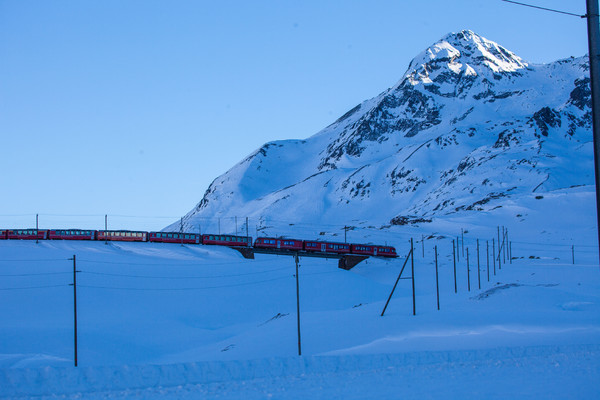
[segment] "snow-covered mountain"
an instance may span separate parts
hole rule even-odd
[[[217,219],[229,217],[250,218],[261,228],[276,220],[283,226],[297,224],[330,224],[371,227],[425,223],[439,218],[481,211],[490,212],[503,206],[534,198],[542,199],[544,193],[584,186],[593,187],[593,170],[588,57],[572,58],[541,65],[531,65],[504,47],[466,30],[448,35],[414,58],[400,82],[379,95],[358,105],[320,132],[305,140],[284,140],[267,143],[213,182],[195,208],[184,217],[184,230],[217,230]],[[180,224],[176,222],[165,230],[180,230]]]

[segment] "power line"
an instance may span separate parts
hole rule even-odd
[[[522,3],[510,0],[500,0],[502,1],[528,7],[553,12],[567,15],[574,16],[582,18],[586,18],[588,16],[584,15],[581,15],[573,13],[557,10],[538,6]]]
[[[0,262],[47,262],[62,261],[66,261],[69,259],[62,258],[60,259],[0,259]]]
[[[68,285],[66,284],[62,284],[60,285],[38,286],[26,287],[4,288],[0,288],[1,291],[18,290],[37,289],[51,288],[62,287],[68,287]]]
[[[46,273],[39,273],[19,274],[1,274],[0,277],[17,277],[36,276],[54,275],[58,275],[71,274],[71,272],[48,272]]]
[[[122,265],[139,266],[156,266],[161,267],[166,266],[189,267],[196,266],[209,267],[216,266],[235,265],[239,265],[240,262],[207,263],[146,263],[117,262],[107,261],[88,260],[84,259],[78,259],[79,262],[86,262],[96,264]],[[281,262],[281,260],[273,259],[275,260],[268,260],[260,261],[263,263],[268,263]]]
[[[122,287],[99,286],[89,285],[78,285],[78,287],[92,288],[99,289],[121,290],[140,291],[180,291],[203,290],[224,288],[235,287],[253,285],[263,283],[289,278],[291,275],[271,279],[251,282],[237,284],[199,287],[177,288],[144,288]]]
[[[110,273],[106,273],[86,271],[81,271],[81,273],[92,275],[124,277],[133,278],[163,279],[207,279],[220,278],[235,277],[253,275],[261,274],[289,269],[289,267],[284,267],[270,270],[237,274],[224,275],[206,276],[179,276],[175,277],[171,276],[158,276],[136,275],[124,274]]]

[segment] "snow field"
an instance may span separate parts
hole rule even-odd
[[[423,256],[419,232],[410,232],[415,239],[416,316],[412,315],[411,280],[401,280],[383,318],[380,314],[410,247],[395,242],[402,257],[396,260],[369,259],[348,272],[337,268],[337,260],[300,258],[300,296],[303,357],[297,357],[295,277],[293,257],[258,255],[256,260],[246,260],[233,250],[209,246],[187,246],[143,243],[1,242],[0,329],[0,398],[61,397],[68,398],[170,398],[214,396],[225,398],[299,398],[305,396],[328,398],[394,397],[401,392],[408,398],[432,398],[446,393],[451,398],[534,398],[542,394],[549,398],[582,398],[597,393],[600,334],[600,273],[593,248],[580,239],[575,266],[568,241],[554,236],[553,242],[529,244],[515,234],[514,260],[487,276],[484,248],[480,240],[481,291],[477,282],[474,239],[479,230],[463,221],[468,230],[464,242],[470,253],[471,291],[467,290],[465,257],[456,263],[458,293],[454,293],[451,238],[425,239]],[[72,262],[67,259],[77,254],[79,367],[73,368]],[[435,267],[433,249],[437,244],[441,311],[436,308]],[[410,277],[410,261],[402,276]]]

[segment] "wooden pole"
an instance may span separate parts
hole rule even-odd
[[[413,315],[416,315],[415,287],[414,268],[414,249],[413,238],[411,238],[411,273],[412,287],[413,307]]]
[[[478,289],[481,289],[480,270],[480,266],[479,253],[479,241],[477,238],[477,259],[478,277]]]
[[[438,310],[440,310],[439,288],[438,271],[438,261],[437,244],[435,247],[435,256],[436,284],[437,307]]]
[[[299,289],[299,275],[298,277],[299,269],[299,258],[297,252],[295,257],[296,275],[296,283],[297,305],[297,325],[298,351],[298,355],[301,356],[301,333],[300,316],[300,312]]]
[[[489,243],[486,239],[486,262],[487,278],[488,283],[490,280],[489,261]]]
[[[469,250],[467,246],[467,259],[466,257],[467,265],[467,269],[468,287],[468,291],[470,291],[470,274],[469,257]]]
[[[453,257],[454,275],[454,283],[455,293],[457,293],[457,283],[456,264],[456,249],[454,240],[452,241],[453,245]]]
[[[496,269],[495,252],[495,242],[493,238],[492,241],[492,255],[493,265],[494,277],[496,274]]]
[[[72,262],[73,260],[73,285],[72,283],[73,288],[74,308],[74,366],[77,367],[78,365],[78,337],[77,326],[78,328],[77,319],[77,302],[76,279],[76,273],[78,272],[76,269],[76,255],[73,255]]]
[[[392,297],[393,294],[405,268],[409,259],[409,257],[412,257],[412,248],[411,250],[407,256],[399,274],[390,294],[387,300],[383,310],[380,316],[384,316],[384,314]]]

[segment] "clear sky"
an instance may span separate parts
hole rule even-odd
[[[35,227],[35,214],[40,213],[40,228],[61,227],[104,228],[104,215],[109,214],[109,228],[160,229],[192,209],[214,179],[268,141],[310,137],[362,101],[375,96],[400,80],[412,58],[448,33],[469,29],[508,48],[529,62],[540,63],[587,54],[586,19],[536,10],[495,0],[373,0],[167,1],[139,0],[0,0],[0,227]],[[528,3],[585,15],[585,0],[529,0]]]

